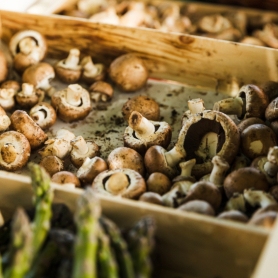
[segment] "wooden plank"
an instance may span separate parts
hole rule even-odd
[[[198,86],[204,88],[215,88],[216,92],[230,93],[236,88],[248,83],[259,84],[269,80],[278,81],[278,50],[262,47],[252,46],[180,34],[169,34],[149,29],[139,29],[93,23],[80,19],[73,19],[61,16],[53,16],[49,17],[30,14],[25,14],[3,11],[1,13],[3,29],[2,36],[3,40],[7,42],[15,32],[24,29],[34,29],[45,35],[49,46],[49,54],[55,57],[65,57],[70,48],[78,47],[83,55],[91,55],[96,62],[102,62],[108,65],[115,57],[127,52],[135,52],[145,59],[152,77],[173,80],[193,86]]]

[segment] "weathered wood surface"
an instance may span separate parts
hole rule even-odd
[[[173,278],[180,277],[184,278],[188,277],[213,278],[217,277],[228,278],[248,278],[252,273],[269,233],[268,231],[261,228],[248,226],[248,225],[225,220],[219,220],[214,218],[191,213],[184,212],[136,201],[112,197],[108,197],[100,195],[101,204],[104,214],[112,219],[122,227],[126,227],[130,226],[142,217],[146,215],[151,215],[155,218],[157,225],[157,238],[160,267],[166,270],[161,277]],[[32,192],[29,178],[16,174],[0,171],[0,177],[1,183],[7,185],[0,187],[0,208],[5,218],[10,217],[17,206],[31,207]],[[55,202],[65,202],[73,211],[75,208],[76,201],[82,189],[67,189],[61,186],[53,184],[55,191]]]
[[[249,83],[259,84],[269,80],[278,81],[278,50],[262,47],[258,47],[180,34],[170,34],[148,29],[139,29],[92,23],[82,19],[74,19],[61,16],[43,16],[2,11],[1,15],[2,21],[2,38],[7,43],[15,32],[24,29],[34,29],[45,35],[49,46],[49,54],[54,57],[59,58],[65,57],[70,48],[78,47],[83,55],[91,55],[96,62],[102,62],[108,64],[116,57],[127,52],[135,52],[145,59],[152,77],[172,80],[204,88],[209,88],[221,92],[230,92],[241,85]]]

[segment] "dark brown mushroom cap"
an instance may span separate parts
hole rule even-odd
[[[145,192],[140,196],[139,201],[140,201],[149,203],[163,206],[164,205],[163,202],[161,195],[157,194],[159,193],[151,192]]]
[[[269,211],[273,211],[277,213],[278,213],[278,203],[276,204],[270,204],[264,207],[261,207],[256,210],[255,211],[252,215],[251,219],[250,220],[258,214],[264,213]]]
[[[276,98],[278,97],[278,82],[272,81],[268,81],[264,83],[261,86],[262,89],[268,97],[269,99],[269,101],[271,101]]]
[[[4,53],[0,49],[0,83],[6,80],[6,79],[8,75],[8,62],[6,57]]]
[[[163,173],[155,172],[150,175],[146,181],[147,186],[147,190],[153,192],[157,193],[161,195],[162,195],[169,191],[172,185],[172,183],[170,179],[165,175]]]
[[[50,156],[44,156],[40,162],[40,166],[44,168],[50,176],[52,176],[56,173],[61,171],[64,170],[64,164],[62,160],[56,156],[52,155],[48,155]]]
[[[145,170],[143,158],[139,153],[134,150],[130,148],[124,147],[118,147],[111,151],[107,158],[107,161],[109,169],[112,170],[118,169],[125,168],[131,169],[136,171],[141,174],[140,175],[144,176],[145,174]]]
[[[272,100],[266,108],[265,111],[265,117],[267,120],[271,122],[272,121],[276,120],[278,117],[278,97],[276,97],[276,98]]]
[[[11,122],[11,129],[15,130],[25,135],[25,136],[28,140],[33,151],[34,148],[35,149],[39,147],[46,141],[48,137],[46,133],[39,127],[27,113],[26,111],[21,110],[18,110],[14,111],[10,118]]]
[[[51,177],[51,181],[60,184],[74,184],[75,186],[76,187],[80,187],[81,185],[79,180],[76,175],[71,172],[67,171],[61,171],[56,173]]]
[[[273,130],[269,127],[264,124],[254,124],[244,129],[241,134],[241,149],[242,153],[250,159],[252,160],[257,157],[260,156],[266,156],[268,152],[270,147],[274,147],[277,143],[277,138]]]
[[[141,95],[137,96],[135,96],[130,99],[126,101],[122,108],[122,114],[126,121],[128,121],[130,116],[133,111],[136,111],[140,113],[146,118],[149,120],[155,121],[159,121],[160,119],[160,108],[158,103],[152,98],[147,96]]]
[[[229,211],[225,211],[221,213],[216,217],[219,219],[223,219],[235,221],[244,223],[248,222],[249,219],[248,218],[245,214],[237,210],[231,210]]]
[[[187,201],[196,200],[202,200],[207,202],[216,210],[220,207],[222,200],[222,195],[220,191],[217,186],[216,186],[212,183],[208,181],[199,181],[191,185],[191,186],[186,196],[182,202],[182,204],[189,202]]]
[[[266,228],[272,228],[277,218],[277,212],[273,211],[269,211],[262,213],[255,215],[257,216],[252,217],[248,223],[248,224],[253,225],[260,226]]]
[[[55,72],[58,78],[63,82],[68,84],[75,83],[80,79],[81,75],[81,68],[77,69],[65,68],[59,65],[61,64],[59,63],[54,66]]]
[[[134,129],[133,129],[129,126],[125,129],[123,138],[124,142],[124,146],[127,147],[134,149],[142,155],[146,153],[147,149],[151,147],[151,146],[158,145],[166,149],[169,145],[171,141],[172,135],[172,131],[171,127],[168,123],[164,122],[149,121],[154,125],[155,129],[155,133],[149,136],[147,136],[144,140],[142,139],[137,138]],[[134,111],[133,113],[134,113],[138,113]],[[130,116],[132,117],[133,114]]]
[[[51,105],[56,109],[57,115],[62,121],[67,122],[71,122],[81,120],[88,116],[91,110],[91,105],[90,96],[87,90],[81,87],[80,85],[76,84],[70,84],[69,87],[62,90],[54,93],[51,98]],[[78,91],[79,89],[81,93],[81,97],[80,101],[81,105],[71,105],[71,104],[67,102],[66,96],[70,86],[75,86],[75,89],[78,85]]]
[[[196,159],[196,163],[192,170],[192,176],[199,178],[211,172],[213,166],[211,161],[212,157],[207,156],[206,158],[200,157],[196,153],[200,145],[201,141],[206,134],[211,132],[217,135],[218,141],[217,143],[216,154],[226,160],[230,164],[231,164],[238,152],[240,143],[240,136],[239,131],[236,125],[229,116],[221,112],[212,110],[206,110],[201,113],[198,113],[191,116],[185,121],[179,134],[178,140],[176,144],[180,149],[184,149],[186,153],[186,160]]]
[[[257,190],[260,190],[267,191],[269,187],[269,185],[266,179],[265,175],[258,170],[252,167],[244,167],[232,172],[226,176],[226,177],[223,184],[224,189],[227,197],[230,198],[232,197],[234,193],[243,193],[245,189],[253,188]]]
[[[118,173],[122,173],[126,175],[129,183],[127,187],[125,189],[120,195],[116,195],[116,196],[120,196],[124,198],[133,199],[138,199],[146,190],[146,184],[144,179],[137,171],[130,169],[123,168],[121,169],[107,170],[103,172],[100,173],[94,180],[92,184],[92,186],[95,192],[110,196],[112,195],[111,193],[106,190],[105,184],[110,177],[114,174]]]
[[[246,104],[244,118],[256,117],[260,118],[264,118],[265,114],[266,107],[268,106],[269,102],[268,96],[266,95],[262,89],[257,86],[252,84],[248,84],[240,88],[238,95],[240,97],[244,99]]]
[[[255,117],[249,117],[251,118],[247,118],[241,121],[240,122],[237,126],[239,130],[239,131],[241,134],[243,130],[251,125],[256,124],[265,124],[265,123],[262,119]]]
[[[201,200],[192,200],[178,207],[177,210],[183,211],[192,212],[196,213],[210,216],[214,216],[215,215],[215,211],[213,207],[207,201]]]
[[[8,131],[0,134],[0,168],[9,171],[15,171],[20,169],[26,165],[29,159],[31,151],[30,143],[27,139],[23,134],[16,131]],[[10,145],[15,150],[13,151],[9,150]]]
[[[125,92],[130,92],[138,90],[142,88],[146,83],[149,76],[148,70],[143,59],[142,59],[137,55],[133,53],[127,53],[129,54],[124,54],[116,58],[110,65],[108,72],[110,77],[116,84],[119,88]]]

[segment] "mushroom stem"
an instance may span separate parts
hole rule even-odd
[[[242,98],[240,97],[236,97],[232,98],[227,98],[219,101],[214,104],[213,110],[219,111],[224,113],[228,115],[237,115],[238,118],[241,118],[243,114],[243,110],[244,102]]]
[[[278,170],[278,146],[273,146],[275,147],[270,147],[268,152],[267,159],[268,161],[263,165],[264,169],[268,175],[273,177],[277,174]]]
[[[174,167],[181,161],[181,159],[185,157],[185,154],[181,153],[175,145],[171,150],[165,153],[165,158],[168,165],[173,168]]]
[[[80,53],[79,49],[78,49],[75,48],[71,49],[67,58],[65,59],[64,64],[65,65],[68,67],[72,68],[77,66],[79,63]]]
[[[80,85],[76,84],[72,84],[68,86],[68,90],[66,92],[66,99],[69,104],[77,107],[82,104],[82,87]]]
[[[17,155],[18,155],[16,150],[14,146],[10,143],[7,143],[3,145],[1,149],[1,154],[3,161],[7,163],[8,164],[13,163],[16,159]]]
[[[72,139],[71,144],[74,149],[79,153],[77,154],[84,155],[88,152],[88,147],[87,143],[83,137],[82,136],[78,136],[73,140]]]
[[[230,166],[229,165],[226,160],[221,157],[217,155],[215,155],[212,160],[213,166],[213,168],[209,178],[209,181],[216,185],[217,186],[222,186],[225,178],[225,175]]]
[[[181,167],[181,172],[180,176],[185,177],[191,177],[192,168],[193,168],[196,163],[196,159],[192,159],[187,161],[181,162],[179,163],[180,169]]]
[[[22,91],[19,93],[23,96],[27,96],[25,97],[31,96],[34,92],[34,85],[33,85],[29,83],[23,83],[22,86]]]
[[[14,97],[15,93],[15,91],[11,89],[0,88],[0,98],[2,99],[9,100],[7,99],[12,99]]]
[[[129,125],[134,131],[135,129],[135,134],[138,139],[143,140],[155,133],[155,127],[150,121],[137,111],[133,111],[129,118]]]
[[[243,195],[243,194],[238,193],[234,193],[232,197],[228,200],[225,207],[225,211],[230,210],[235,210],[243,212],[246,212],[246,206],[245,199]]]
[[[204,102],[201,98],[197,98],[197,99],[188,100],[188,107],[192,115],[193,114],[200,113],[205,110]]]
[[[258,205],[263,208],[268,206],[269,205],[273,204],[277,204],[277,202],[273,196],[269,193],[260,190],[256,190],[248,189],[249,190],[244,190],[244,192],[243,194],[246,201],[252,206],[256,206]]]
[[[97,68],[93,62],[91,57],[89,56],[87,56],[83,58],[81,63],[83,67],[84,72],[88,75],[88,74],[92,75],[97,73],[98,69]]]
[[[7,116],[5,111],[0,105],[0,131],[4,131],[5,130],[10,126],[11,122],[10,118]]]
[[[217,133],[213,132],[208,132],[208,133],[204,135],[201,141],[198,149],[195,153],[197,156],[202,157],[204,161],[208,158],[211,158],[215,156],[217,152],[218,137]]]
[[[20,41],[18,45],[21,53],[25,54],[26,55],[30,54],[35,48],[36,46],[36,42],[33,38],[29,37],[26,37],[24,38]]]
[[[105,190],[114,195],[116,195],[118,194],[127,188],[129,184],[129,181],[126,175],[127,174],[125,174],[121,172],[117,172],[117,173],[112,174],[108,179],[105,184]]]

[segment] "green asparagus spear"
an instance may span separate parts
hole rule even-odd
[[[131,256],[128,250],[128,247],[126,242],[123,238],[120,230],[115,223],[108,219],[104,217],[102,217],[100,222],[104,229],[106,233],[109,237],[112,248],[115,252],[115,254],[119,270],[119,276],[122,278],[134,278],[135,276],[133,268],[133,265]]]
[[[98,223],[101,211],[100,205],[98,199],[94,195],[92,188],[87,188],[78,200],[77,205],[75,216],[75,221],[77,225],[77,233],[75,242],[73,274],[73,278],[97,278],[97,265],[96,267],[98,240],[97,242],[98,228],[99,224]]]
[[[98,270],[98,278],[118,278],[118,267],[115,258],[115,256],[110,245],[110,241],[108,236],[107,236],[103,230],[103,229],[100,224],[99,226],[98,237],[98,252],[97,256]]]
[[[28,165],[31,175],[32,184],[35,195],[34,204],[35,202],[35,217],[33,221],[33,231],[34,235],[33,240],[33,246],[34,258],[44,242],[48,232],[50,228],[50,223],[52,215],[51,207],[53,198],[53,192],[51,188],[50,182],[50,178],[47,172],[41,167],[37,164],[33,163],[29,163]]]
[[[127,241],[132,258],[134,267],[135,277],[140,278],[148,278],[152,276],[152,266],[151,255],[154,247],[154,243],[155,225],[153,218],[149,217],[145,217],[138,222],[127,234]]]
[[[32,244],[33,236],[31,225],[28,218],[25,213],[23,209],[18,209],[15,214],[13,219],[12,226],[12,242],[11,248],[13,252],[12,260],[11,265],[8,266],[4,273],[4,278],[20,278],[25,276],[30,267],[33,258],[32,254],[33,248]]]

